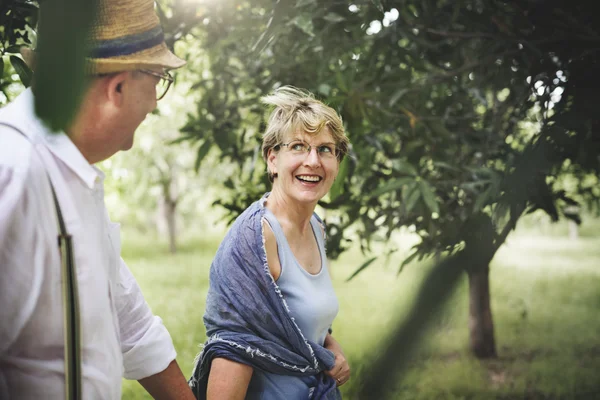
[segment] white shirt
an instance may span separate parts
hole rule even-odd
[[[121,399],[121,377],[137,380],[163,371],[176,356],[172,341],[160,318],[153,315],[131,273],[121,258],[119,226],[109,220],[104,203],[103,172],[89,164],[66,135],[50,133],[34,115],[32,92],[28,90],[0,111],[0,122],[7,122],[25,132],[38,150],[23,135],[0,124],[0,399],[64,399],[64,364],[63,309],[59,253],[57,245],[58,224],[47,173],[52,177],[68,231],[73,237],[74,253],[79,289],[82,351],[83,399]]]

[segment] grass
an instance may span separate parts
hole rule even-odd
[[[423,333],[423,339],[416,356],[411,361],[411,368],[396,380],[396,384],[389,389],[394,399],[600,399],[600,238],[593,236],[594,226],[587,225],[579,240],[568,240],[565,226],[538,227],[529,222],[510,236],[493,261],[490,278],[496,337],[499,359],[484,361],[473,358],[468,351],[468,305],[466,276],[429,331]],[[208,269],[221,236],[204,239],[191,238],[184,241],[178,255],[168,255],[166,244],[135,235],[124,234],[123,256],[136,277],[153,311],[162,317],[173,338],[178,354],[178,362],[187,377],[191,374],[194,359],[205,336],[202,318],[208,285]],[[340,312],[334,324],[334,336],[343,345],[353,371],[353,378],[343,388],[344,399],[354,399],[368,361],[375,359],[388,331],[407,311],[428,264],[411,264],[396,278],[397,267],[406,254],[398,254],[386,263],[377,261],[350,282],[344,282],[365,257],[352,250],[331,264],[331,270],[340,304]],[[149,399],[137,382],[124,381],[123,399]]]

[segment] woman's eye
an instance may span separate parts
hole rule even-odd
[[[305,147],[302,143],[296,143],[291,146],[292,150],[297,151],[304,151]]]
[[[328,146],[319,146],[318,151],[320,153],[331,153],[334,151]]]

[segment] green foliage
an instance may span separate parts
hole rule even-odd
[[[25,87],[29,87],[31,83],[32,76],[32,72],[25,63],[22,59],[16,56],[10,56],[10,61],[14,69],[20,77],[21,81]]]
[[[361,248],[368,251],[373,240],[389,238],[393,230],[412,225],[421,236],[424,253],[453,252],[462,242],[461,232],[471,215],[483,211],[493,216],[499,230],[508,208],[514,216],[540,208],[556,219],[561,215],[580,221],[571,194],[594,208],[600,195],[591,186],[577,185],[568,196],[556,178],[564,171],[581,183],[598,169],[598,145],[593,139],[593,110],[590,106],[598,82],[589,65],[597,65],[596,53],[587,46],[593,36],[593,16],[583,4],[569,11],[558,2],[542,7],[533,2],[523,6],[467,1],[459,6],[436,1],[420,2],[405,1],[396,9],[386,2],[356,2],[353,6],[314,0],[291,3],[256,1],[234,5],[226,1],[209,7],[178,1],[164,2],[159,9],[170,47],[178,40],[199,40],[204,48],[189,67],[199,72],[194,89],[202,96],[182,131],[186,139],[199,140],[195,168],[199,168],[212,147],[216,147],[224,160],[237,163],[238,169],[223,177],[232,194],[216,202],[232,212],[232,218],[269,187],[260,156],[260,137],[265,121],[259,98],[280,84],[291,84],[310,89],[340,111],[353,144],[352,158],[344,164],[330,197],[322,202],[323,208],[336,210],[328,222],[330,255],[340,255],[350,237],[358,237]],[[93,6],[68,6],[69,0],[63,0],[70,14],[51,16],[40,43],[39,112],[57,130],[69,120],[82,87],[82,40],[75,46],[58,46],[68,38],[84,36],[93,14]],[[1,5],[3,55],[16,52],[20,44],[30,44],[37,15],[34,1],[13,0]],[[535,182],[525,179],[518,189],[506,186],[510,175],[534,170]],[[16,55],[9,60],[26,86],[31,74]],[[537,133],[526,132],[520,122],[530,119],[544,127]],[[497,206],[502,199],[521,201],[511,207]],[[55,1],[47,3],[47,14],[59,11]],[[544,158],[539,166],[528,163],[529,156]],[[71,15],[76,24],[61,23]],[[3,76],[2,88],[13,82]]]
[[[16,72],[25,86],[29,86],[32,72],[17,55],[19,54],[21,46],[31,45],[35,38],[35,33],[33,30],[37,21],[37,6],[36,2],[27,0],[8,0],[0,3],[0,90],[4,96],[3,100],[0,95],[0,105],[12,97],[10,88],[16,83],[13,77],[13,73]]]
[[[176,211],[176,233],[179,234],[192,227],[206,229],[214,222],[215,218],[209,218],[203,210],[210,205],[210,198],[214,197],[214,188],[220,180],[205,172],[216,163],[208,154],[203,157],[205,164],[201,172],[194,171],[194,164],[198,158],[196,149],[187,142],[178,142],[179,131],[177,127],[185,122],[186,114],[193,106],[194,95],[189,93],[189,85],[183,80],[178,80],[166,97],[158,103],[158,108],[154,114],[148,116],[137,131],[133,148],[126,152],[122,152],[101,163],[101,167],[108,177],[105,182],[107,195],[106,200],[111,217],[127,226],[138,228],[138,231],[149,233],[157,230],[162,233],[166,233],[166,207],[169,203]],[[178,79],[183,76],[178,72]]]
[[[41,40],[35,41],[38,18],[38,2],[33,0],[8,0],[0,4],[0,49],[2,58],[0,80],[0,87],[6,98],[9,98],[7,90],[8,86],[13,83],[12,78],[6,79],[4,73],[6,66],[5,55],[18,53],[21,46],[33,47],[36,43],[36,72],[32,72],[22,59],[14,55],[10,55],[10,62],[25,88],[31,85],[34,73],[37,94],[35,98],[36,113],[54,131],[63,130],[73,117],[84,90],[86,82],[84,67],[84,59],[87,49],[85,40],[73,40],[73,38],[86,38],[96,14],[97,0],[83,2],[76,0],[57,0],[41,2],[40,13],[44,15],[43,22],[39,27]]]
[[[464,241],[473,217],[483,212],[492,217],[495,231],[492,256],[523,212],[543,209],[556,220],[560,216],[577,219],[577,209],[564,209],[571,199],[561,187],[555,185],[555,177],[565,171],[563,160],[570,159],[579,180],[599,167],[590,157],[599,151],[591,141],[591,109],[575,109],[575,105],[590,104],[591,92],[580,81],[594,88],[599,79],[581,68],[596,62],[586,39],[592,18],[583,5],[571,12],[558,31],[550,22],[568,12],[559,2],[542,7],[530,2],[526,6],[470,1],[455,5],[441,1],[405,1],[392,10],[392,3],[359,1],[349,8],[346,4],[313,0],[294,3],[253,1],[234,6],[226,1],[202,10],[203,23],[189,30],[204,48],[203,61],[196,66],[200,78],[195,86],[202,95],[184,130],[186,136],[203,143],[201,155],[210,142],[217,146],[224,161],[235,161],[238,167],[226,181],[233,195],[216,203],[231,211],[231,220],[269,186],[259,154],[260,138],[265,122],[260,97],[279,85],[290,84],[308,89],[341,112],[352,144],[352,152],[328,198],[320,205],[330,211],[327,221],[330,256],[337,257],[354,237],[367,252],[374,240],[386,239],[402,226],[413,226],[422,239],[418,246],[419,256],[456,251]],[[173,9],[172,23],[190,10]],[[522,121],[532,121],[541,127],[535,134]],[[598,195],[580,190],[578,195],[597,201]]]

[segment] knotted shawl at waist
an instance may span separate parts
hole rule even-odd
[[[292,317],[280,290],[270,274],[267,262],[262,229],[262,221],[265,211],[264,204],[267,194],[260,200],[252,204],[234,223],[221,244],[210,268],[209,288],[204,319],[208,338],[196,361],[195,368],[189,383],[197,398],[204,399],[211,362],[215,357],[226,358],[270,373],[301,376],[318,375],[318,384],[312,393],[311,399],[342,399],[334,380],[321,372],[332,368],[334,364],[334,354],[322,346],[306,339]]]

